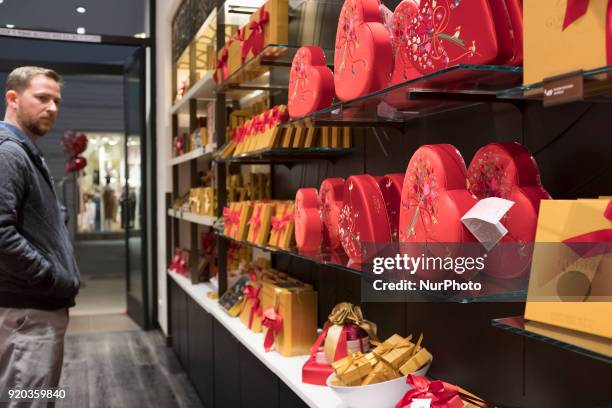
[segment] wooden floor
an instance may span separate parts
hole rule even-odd
[[[178,407],[202,407],[201,402],[175,357],[171,349],[166,347],[162,335],[157,331],[146,332],[139,330],[135,331],[104,333],[66,335],[65,352],[61,386],[67,388],[67,399],[57,403],[57,407],[78,408],[117,407],[161,407],[165,408]]]

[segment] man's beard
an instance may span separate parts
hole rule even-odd
[[[40,123],[35,120],[31,119],[21,118],[20,122],[22,126],[26,128],[31,133],[39,137],[41,137],[47,134],[53,124],[52,121],[48,127],[43,127]]]

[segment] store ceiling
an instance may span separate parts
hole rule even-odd
[[[0,0],[0,27],[9,28],[24,29],[76,33],[79,27],[85,28],[85,33],[124,36],[132,36],[145,32],[145,13],[147,0]],[[82,13],[77,12],[77,7],[84,7],[86,11]]]

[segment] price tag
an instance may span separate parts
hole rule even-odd
[[[543,104],[546,107],[558,105],[576,101],[580,101],[584,100],[584,81],[583,72],[579,70],[555,77],[548,78],[544,79],[543,84],[544,87]]]
[[[410,408],[430,408],[431,404],[431,399],[413,399],[411,403]]]

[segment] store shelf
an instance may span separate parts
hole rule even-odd
[[[474,291],[455,292],[427,291],[412,291],[405,294],[404,301],[423,301],[428,300],[432,301],[458,303],[493,302],[503,302],[522,301],[526,300],[528,279],[524,278],[510,279],[494,278],[484,274],[480,274],[470,280],[480,283],[483,288],[490,288],[480,292]],[[351,263],[342,249],[335,251],[324,248],[316,252],[301,252],[298,248],[282,249],[266,245],[259,245],[246,241],[237,240],[219,232],[218,235],[232,242],[276,254],[287,255],[312,262],[344,272],[358,275],[364,280],[371,281],[376,279],[390,281],[383,276],[364,271],[362,265]]]
[[[172,167],[173,166],[193,160],[201,158],[205,158],[212,159],[216,153],[212,149],[212,145],[206,145],[208,146],[201,147],[183,155],[172,158],[169,163]]]
[[[452,67],[386,88],[368,95],[345,102],[338,102],[327,108],[303,117],[284,122],[281,126],[292,127],[346,126],[394,126],[415,118],[463,108],[486,102],[498,101],[497,94],[501,91],[520,85],[522,79],[522,68],[518,67],[471,65],[464,64]]]
[[[245,61],[240,68],[230,75],[221,83],[215,89],[216,92],[224,92],[229,99],[240,99],[256,91],[268,92],[272,93],[281,92],[287,92],[288,88],[286,85],[278,85],[270,84],[269,77],[270,67],[290,67],[294,57],[300,46],[280,44],[269,44],[263,48],[259,54]],[[333,52],[330,50],[325,50],[327,61],[329,63],[333,62]]]
[[[333,160],[339,157],[354,153],[356,149],[348,148],[326,148],[319,147],[315,148],[276,148],[262,149],[246,153],[236,156],[229,157],[225,159],[218,158],[217,161],[224,162],[235,162],[247,164],[262,163],[286,163],[307,161],[314,160]]]
[[[591,70],[587,70],[582,72],[584,91],[584,101],[589,102],[608,103],[612,103],[612,81],[609,74],[612,73],[612,65]],[[544,96],[544,82],[524,85],[505,90],[498,92],[497,97],[501,99],[543,100]]]
[[[333,408],[345,408],[346,406],[329,388],[302,383],[302,367],[307,360],[309,356],[285,357],[274,351],[265,352],[263,346],[264,339],[263,334],[250,331],[239,319],[229,316],[218,304],[216,300],[208,299],[207,294],[216,291],[211,284],[207,283],[194,284],[187,278],[172,272],[167,273],[188,295],[221,324],[242,344],[269,369],[291,389],[310,407]]]
[[[596,336],[557,327],[537,322],[525,320],[523,316],[492,319],[492,326],[520,335],[549,344],[549,345],[574,352],[612,365],[612,340]]]
[[[208,71],[205,75],[192,86],[186,92],[170,109],[170,114],[175,114],[188,108],[189,102],[192,99],[211,101],[215,101],[215,93],[214,95],[215,84],[212,71]]]
[[[172,217],[193,223],[213,227],[218,220],[218,217],[209,216],[194,214],[190,212],[185,212],[177,211],[173,209],[168,209],[168,216]]]

